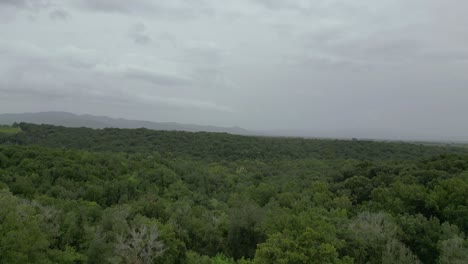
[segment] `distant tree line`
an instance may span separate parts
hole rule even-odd
[[[467,153],[468,149],[446,146],[428,146],[406,143],[340,140],[329,140],[243,136],[219,133],[172,131],[158,131],[146,129],[117,129],[113,128],[101,129],[79,128],[70,128],[47,125],[40,125],[21,123],[18,125],[22,132],[15,135],[5,136],[0,136],[0,143],[12,143],[24,145],[39,145],[49,147],[73,148],[94,151],[105,151],[135,153],[146,152],[158,152],[163,155],[174,157],[185,157],[212,161],[227,160],[225,161],[243,160],[302,159],[306,158],[329,159],[355,159],[364,160],[397,159],[402,160],[426,157],[447,153]]]

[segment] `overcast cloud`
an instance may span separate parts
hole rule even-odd
[[[0,113],[57,110],[128,118],[224,126],[239,126],[253,130],[286,130],[299,132],[309,136],[421,139],[468,140],[468,26],[468,1],[441,0],[238,0],[234,1],[198,0],[0,0]]]

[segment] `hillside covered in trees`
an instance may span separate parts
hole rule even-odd
[[[21,123],[14,128],[0,130],[0,263],[124,263],[251,264],[272,263],[289,264],[324,263],[468,263],[468,149],[445,146],[429,146],[401,143],[234,136],[222,133],[197,133],[140,129],[105,129],[71,128]]]

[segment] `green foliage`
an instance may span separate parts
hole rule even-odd
[[[17,134],[22,131],[21,130],[19,127],[10,126],[0,125],[0,134],[9,135],[13,135]]]
[[[64,250],[56,249],[50,249],[50,245],[54,238],[53,230],[48,228],[47,209],[28,201],[19,199],[6,190],[0,190],[0,263],[82,263],[87,259],[84,255],[77,253],[73,247],[66,245]]]
[[[254,137],[232,135],[224,133],[211,133],[201,132],[195,133],[179,131],[157,131],[145,129],[118,129],[108,128],[99,130],[87,128],[70,128],[22,123],[18,125],[23,132],[9,137],[0,137],[0,142],[13,142],[17,144],[32,144],[53,147],[75,148],[96,151],[107,151],[135,153],[156,151],[162,154],[174,157],[187,157],[212,161],[225,160],[254,160],[321,158],[326,159],[345,159],[350,158],[364,160],[395,159],[412,159],[431,156],[446,153],[467,153],[466,149],[460,148],[436,146],[427,146],[405,143],[398,143],[363,141],[333,140],[324,140],[292,138]]]
[[[460,264],[465,263],[468,259],[468,240],[462,238],[457,236],[440,242],[439,243],[439,248],[441,253],[439,259],[439,264]]]
[[[468,156],[465,149],[395,143],[284,138],[247,137],[224,134],[112,129],[94,130],[83,128],[74,129],[42,125],[20,124],[22,133],[0,135],[0,181],[0,263],[205,263],[212,264],[297,263],[467,263],[468,203]]]
[[[352,258],[348,257],[340,259],[337,250],[333,244],[333,239],[328,231],[331,227],[327,227],[325,223],[322,223],[323,226],[318,225],[315,229],[307,228],[300,233],[294,232],[287,230],[281,233],[277,233],[270,236],[266,242],[259,245],[255,258],[255,263],[272,263],[290,264],[323,263],[353,263]]]

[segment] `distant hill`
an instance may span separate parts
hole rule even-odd
[[[184,124],[168,122],[156,122],[132,120],[123,119],[121,118],[117,119],[104,116],[81,115],[65,112],[40,112],[38,113],[14,113],[0,114],[0,125],[10,125],[16,122],[19,123],[21,122],[37,124],[45,124],[68,127],[85,127],[97,129],[108,128],[144,128],[156,130],[202,132],[221,132],[242,135],[251,135],[255,133],[238,127],[225,127],[207,126],[191,124]]]

